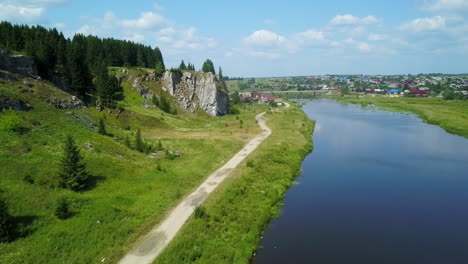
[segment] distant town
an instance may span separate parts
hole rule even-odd
[[[329,91],[330,93],[336,91],[343,93],[380,94],[380,95],[418,97],[443,97],[446,99],[468,99],[468,75],[419,74],[421,75],[331,75],[303,76],[299,77],[244,79],[227,80],[228,89],[231,91],[246,92],[283,92],[320,91],[324,92]]]

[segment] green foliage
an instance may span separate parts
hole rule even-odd
[[[117,106],[116,101],[122,98],[123,90],[115,76],[109,75],[107,67],[105,64],[100,64],[97,71],[95,83],[96,89],[96,94],[99,102],[104,106],[114,108]]]
[[[179,65],[179,70],[184,71],[188,70],[187,69],[187,67],[184,61],[182,59],[180,66]]]
[[[139,129],[138,128],[136,134],[135,132],[134,146],[135,150],[139,151],[140,152],[144,152],[145,150],[145,148],[143,140],[141,136],[141,130]]]
[[[162,61],[158,61],[156,64],[155,69],[155,75],[158,77],[162,77],[165,71],[165,67],[163,62]]]
[[[344,85],[340,90],[342,96],[345,95],[346,95],[350,93],[350,89],[349,88],[347,85]]]
[[[87,171],[78,147],[76,146],[74,138],[69,135],[66,138],[65,143],[63,147],[63,152],[61,160],[61,170],[59,174],[60,182],[60,186],[64,188],[69,189],[73,191],[82,191],[86,186],[89,175]]]
[[[214,65],[212,61],[209,59],[208,59],[203,63],[202,70],[202,71],[206,73],[208,72],[212,72],[210,73],[216,74],[215,71]]]
[[[104,120],[105,119],[101,118],[99,119],[98,128],[98,133],[102,135],[107,135],[107,133]]]
[[[4,109],[0,114],[0,131],[15,132],[20,132],[22,128],[21,124],[22,122],[20,117],[17,113],[16,111],[11,109],[7,110]]]
[[[94,36],[85,36],[81,34],[76,34],[71,40],[66,38],[63,34],[54,29],[47,29],[41,26],[14,25],[8,22],[0,22],[0,45],[5,46],[8,50],[21,52],[33,58],[37,65],[39,74],[44,78],[52,80],[54,76],[58,76],[67,80],[72,90],[82,97],[86,97],[90,93],[94,92],[92,84],[92,77],[91,73],[97,68],[99,63],[104,63],[106,66],[147,67],[151,65],[156,65],[157,74],[162,74],[164,71],[164,62],[160,49],[128,41],[118,40],[107,38],[101,39]]]
[[[202,205],[197,205],[194,210],[195,219],[196,218],[206,218],[208,215],[206,211],[206,208]]]
[[[12,238],[12,227],[11,218],[12,218],[8,211],[8,207],[6,201],[2,198],[0,196],[0,243],[9,242]]]
[[[221,66],[220,65],[218,73],[220,80],[223,80],[223,74]]]
[[[254,166],[254,164],[252,160],[248,160],[250,161],[247,161],[246,166],[249,168],[253,168]]]
[[[269,106],[272,107],[277,107],[277,103],[273,100],[270,100],[269,102]]]
[[[153,96],[152,100],[155,105],[163,111],[167,113],[174,114],[176,114],[176,109],[172,107],[170,101],[165,93],[161,93],[159,96],[159,98],[155,96]]]
[[[68,200],[64,197],[60,197],[57,202],[57,204],[54,213],[56,217],[62,220],[64,220],[70,217],[71,216],[70,207]]]

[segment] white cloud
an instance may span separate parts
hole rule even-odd
[[[140,43],[144,41],[145,40],[145,36],[141,34],[135,33],[132,34],[123,38],[127,39],[126,40],[135,42]]]
[[[369,16],[361,18],[354,16],[350,14],[345,14],[343,15],[338,15],[333,18],[330,23],[332,25],[338,26],[347,25],[368,25],[375,24],[379,22],[379,20],[374,16],[369,15]]]
[[[296,38],[300,40],[305,42],[312,41],[324,41],[325,39],[324,33],[322,31],[318,31],[313,29],[309,29],[309,30],[302,32],[296,34]]]
[[[381,34],[371,33],[368,38],[371,41],[379,41],[386,40],[390,38],[390,36],[386,34]]]
[[[285,44],[286,42],[286,38],[282,36],[271,31],[265,30],[259,30],[254,32],[250,35],[244,39],[244,42],[249,45],[258,46],[280,46]]]
[[[371,51],[371,48],[369,44],[365,42],[355,40],[351,38],[344,40],[344,43],[348,44],[354,47],[360,51],[363,52],[367,52]]]
[[[123,20],[122,22],[122,26],[127,29],[149,29],[154,28],[162,25],[166,22],[165,21],[164,17],[156,13],[149,11],[151,12],[143,12],[138,19],[131,19]]]
[[[17,22],[28,22],[26,23],[38,22],[42,18],[46,11],[48,7],[66,2],[66,0],[14,0],[16,1],[8,0],[2,0],[0,3],[0,20],[11,20]]]
[[[440,16],[433,16],[435,17],[423,18],[418,18],[404,24],[400,26],[401,29],[410,31],[414,32],[431,31],[439,30],[445,28],[446,24],[446,19]]]
[[[454,11],[462,9],[468,9],[468,0],[435,0],[437,1],[432,1],[426,4],[424,7],[427,10],[435,12],[444,11],[450,11],[454,10]]]

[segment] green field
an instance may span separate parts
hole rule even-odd
[[[300,172],[300,165],[303,159],[312,149],[312,143],[311,136],[314,124],[297,105],[291,109],[275,113],[269,112],[267,116],[269,120],[267,124],[273,131],[272,135],[238,168],[233,173],[233,177],[228,180],[211,196],[207,200],[201,212],[192,216],[171,243],[155,262],[159,264],[168,263],[205,263],[209,264],[242,263],[249,263],[258,245],[262,233],[266,226],[272,218],[279,215],[279,209],[283,196]]]
[[[115,263],[137,238],[158,222],[169,209],[238,151],[246,142],[260,132],[254,118],[257,113],[267,110],[265,105],[251,105],[240,108],[240,114],[220,117],[211,117],[203,113],[171,115],[156,109],[142,109],[143,100],[130,86],[129,82],[123,83],[125,98],[120,104],[125,110],[98,111],[94,108],[78,110],[57,110],[46,102],[49,98],[65,98],[70,96],[46,82],[28,79],[34,86],[30,88],[25,87],[22,81],[8,81],[0,79],[0,95],[21,99],[34,108],[27,112],[17,112],[23,128],[21,132],[0,131],[0,194],[9,206],[9,212],[14,218],[18,235],[14,241],[0,244],[0,263]],[[63,142],[67,134],[74,135],[92,177],[88,190],[78,193],[58,188],[58,172]],[[160,140],[165,149],[181,153],[182,157],[174,159],[162,158],[153,158],[124,146],[124,137],[133,137],[137,128],[141,129],[145,141],[157,144]],[[62,196],[70,202],[73,217],[61,221],[54,214],[57,202]],[[103,117],[107,126],[108,136],[98,134],[95,125]]]
[[[415,98],[395,97],[395,98],[380,96],[362,96],[358,97],[351,95],[344,97],[334,97],[334,99],[344,103],[360,104],[364,106],[369,105],[374,105],[383,110],[405,112],[410,112],[416,114],[427,123],[437,125],[441,127],[449,133],[456,134],[468,138],[468,101],[461,101],[457,100],[453,101],[449,101],[439,98]]]

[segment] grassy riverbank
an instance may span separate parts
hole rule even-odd
[[[170,115],[157,109],[142,108],[143,100],[136,91],[132,90],[129,83],[123,83],[125,96],[123,112],[105,110],[100,112],[93,108],[77,110],[60,110],[48,105],[47,100],[51,98],[66,98],[70,96],[47,82],[28,79],[32,87],[25,86],[22,80],[8,81],[0,79],[0,96],[22,100],[33,108],[28,112],[15,112],[23,128],[20,133],[0,130],[0,195],[7,203],[18,233],[14,240],[8,243],[0,243],[0,263],[115,263],[135,240],[160,220],[167,211],[215,170],[229,159],[251,138],[260,132],[254,118],[256,114],[266,110],[267,106],[253,105],[240,110],[240,114],[220,117],[211,117],[203,113]],[[86,192],[78,193],[58,188],[57,177],[64,138],[68,134],[74,136],[93,180]],[[138,127],[146,141],[157,144],[160,140],[165,149],[182,153],[180,158],[153,158],[125,146],[125,137],[133,138]],[[69,202],[72,215],[69,219],[60,220],[53,214],[60,198],[64,198]],[[94,125],[100,118],[104,118],[109,135],[99,135]]]
[[[456,134],[468,138],[468,101],[449,101],[438,98],[408,98],[400,97],[394,98],[379,96],[372,97],[370,96],[358,97],[354,96],[338,97],[339,96],[332,98],[344,103],[360,104],[364,106],[369,105],[374,105],[383,110],[414,113],[427,123],[437,125],[441,127],[449,133]]]
[[[240,166],[233,173],[232,177],[225,182],[213,195],[209,197],[204,206],[198,209],[155,263],[205,263],[209,264],[242,263],[248,263],[257,247],[263,230],[271,219],[279,214],[279,207],[283,196],[300,172],[300,165],[303,159],[312,149],[311,135],[313,130],[314,124],[298,106],[293,105],[290,109],[275,113],[269,112],[267,125],[273,130],[272,135],[260,145],[256,151]]]

